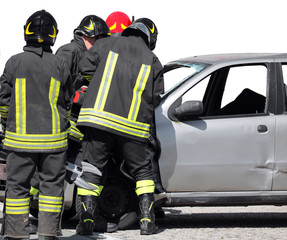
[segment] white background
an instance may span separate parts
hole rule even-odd
[[[188,56],[217,53],[260,52],[287,52],[287,11],[286,0],[173,0],[147,0],[143,1],[133,0],[43,0],[1,0],[0,27],[1,32],[0,43],[0,72],[2,73],[6,62],[10,56],[22,51],[25,42],[23,36],[23,27],[28,17],[37,10],[44,9],[52,14],[58,23],[59,32],[56,43],[53,48],[54,52],[62,45],[69,42],[73,37],[73,30],[77,27],[84,16],[91,14],[97,15],[105,20],[112,11],[123,11],[131,17],[135,15],[135,18],[148,17],[154,21],[159,31],[157,46],[154,52],[164,65],[169,61]]]

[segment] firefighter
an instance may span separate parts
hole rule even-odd
[[[68,158],[75,158],[78,152],[81,147],[81,143],[83,135],[76,127],[76,123],[81,105],[82,98],[89,83],[91,77],[79,74],[79,63],[83,56],[86,51],[92,47],[96,40],[106,37],[110,35],[110,31],[105,21],[101,18],[95,15],[89,15],[84,17],[77,28],[74,31],[74,39],[69,43],[64,45],[57,50],[56,55],[63,57],[67,62],[70,68],[71,73],[73,80],[74,91],[76,89],[75,96],[73,102],[70,122],[71,126],[69,137],[72,141],[69,141],[69,148],[67,154]]]
[[[131,21],[129,17],[124,13],[120,11],[116,11],[112,13],[107,17],[106,22],[109,27],[112,36],[120,36],[124,29],[126,29],[131,23]]]
[[[61,47],[57,50],[56,55],[63,57],[68,62],[73,80],[74,90],[76,90],[74,95],[70,120],[71,128],[70,126],[68,143],[69,147],[67,153],[67,160],[74,163],[76,161],[76,157],[81,150],[83,134],[77,129],[76,124],[78,116],[86,90],[91,78],[88,76],[83,76],[79,71],[79,63],[82,58],[84,53],[93,46],[94,43],[99,39],[110,36],[110,31],[108,26],[103,19],[95,15],[88,15],[82,19],[78,27],[74,31],[74,39],[68,44]],[[94,227],[94,231],[99,232],[113,232],[117,230],[117,224],[108,222],[101,216],[97,212],[97,218],[98,220]],[[66,180],[70,182],[69,179],[71,172],[67,172]]]
[[[53,16],[44,10],[40,10],[31,15],[24,26],[24,36],[26,43],[23,52],[13,56],[7,61],[3,74],[0,79],[0,104],[1,122],[5,130],[4,149],[8,151],[6,170],[7,177],[5,197],[3,231],[6,239],[29,239],[29,201],[30,181],[37,167],[39,171],[39,210],[38,217],[39,221],[38,230],[39,240],[51,240],[60,239],[56,236],[61,235],[61,216],[63,201],[66,153],[67,147],[67,132],[71,107],[71,101],[73,92],[72,81],[69,68],[65,60],[53,54],[51,48],[54,44],[58,33],[57,24]]]
[[[152,51],[155,47],[157,39],[157,28],[151,20],[146,18],[142,18],[137,20],[123,31],[122,36],[100,40],[87,52],[88,56],[81,62],[85,69],[93,68],[93,63],[96,58],[99,62],[83,102],[77,124],[84,134],[82,161],[91,163],[102,172],[112,154],[118,155],[125,160],[129,171],[136,182],[136,192],[138,196],[141,213],[140,220],[140,232],[143,236],[156,233],[153,208],[155,185],[153,179],[151,161],[147,153],[150,135],[155,135],[154,108],[160,103],[160,94],[164,92],[163,73],[163,68],[159,60]],[[92,233],[94,222],[94,213],[98,207],[98,199],[102,190],[100,175],[84,172],[81,178],[98,188],[93,190],[78,187],[78,194],[81,198],[82,206],[79,223],[76,230],[79,234],[88,235]]]
[[[132,23],[128,15],[120,11],[116,11],[112,13],[107,17],[106,22],[107,23],[109,27],[111,32],[111,36],[116,37],[116,36],[120,36],[125,29]],[[157,218],[163,218],[165,217],[165,213],[161,206],[159,206],[154,209],[156,219]],[[151,148],[149,149],[151,158],[153,159],[156,153],[154,148]]]
[[[84,94],[89,83],[90,78],[86,79],[83,75],[79,74],[79,63],[85,51],[86,51],[99,39],[110,36],[110,31],[105,21],[101,18],[95,15],[88,15],[83,18],[78,27],[74,31],[74,39],[69,43],[64,45],[57,50],[56,55],[64,58],[69,66],[71,74],[73,80],[74,90],[76,89],[73,99],[70,121],[71,126],[69,130],[68,140],[67,161],[75,163],[78,152],[81,151],[83,134],[76,128],[76,123]],[[97,216],[98,221],[94,228],[94,231],[99,232],[112,232],[117,230],[117,224],[108,222],[101,216]],[[36,172],[31,181],[32,188],[30,193],[34,195],[37,193],[38,184],[39,180]],[[67,170],[66,180],[71,183],[70,177],[72,173]],[[33,233],[36,229],[34,225],[30,225],[30,232]]]

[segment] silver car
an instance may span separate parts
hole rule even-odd
[[[154,178],[156,185],[156,207],[173,206],[216,206],[272,204],[277,205],[287,205],[287,120],[286,109],[287,105],[285,81],[287,82],[287,54],[267,54],[229,54],[198,56],[182,59],[168,63],[164,66],[165,74],[165,92],[162,96],[161,104],[155,109],[155,115],[157,130],[156,144],[152,143],[156,150],[153,162]],[[138,203],[134,192],[135,184],[125,169],[124,164],[119,158],[109,164],[109,175],[100,200],[101,214],[110,221],[117,222],[120,229],[124,229],[132,225],[137,219]],[[71,217],[80,202],[73,185],[67,185],[66,196],[66,216]]]

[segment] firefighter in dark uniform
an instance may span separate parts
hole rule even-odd
[[[38,168],[40,181],[39,190],[39,211],[38,215],[39,223],[38,228],[39,240],[49,240],[60,239],[56,236],[61,235],[61,216],[63,201],[66,153],[67,147],[67,133],[73,90],[71,77],[69,68],[65,60],[53,54],[51,48],[55,42],[58,31],[56,22],[52,15],[44,10],[36,12],[29,17],[24,27],[24,33],[26,44],[23,52],[13,56],[7,61],[3,74],[0,79],[0,104],[1,122],[5,130],[4,148],[8,151],[6,170],[7,176],[4,212],[4,229],[5,239],[29,239],[29,201],[30,181],[36,168]]]
[[[72,106],[70,121],[71,126],[69,130],[69,148],[67,154],[68,159],[73,158],[77,155],[82,141],[83,135],[76,127],[76,123],[80,108],[79,103],[82,97],[81,95],[86,87],[83,87],[83,89],[77,89],[84,85],[88,85],[90,77],[87,79],[79,73],[79,63],[83,56],[85,51],[86,51],[94,44],[96,40],[104,37],[109,36],[110,32],[108,27],[105,21],[99,17],[95,15],[88,15],[82,19],[78,27],[74,31],[74,36],[73,40],[69,43],[62,46],[57,50],[56,55],[57,55],[65,59],[68,64],[74,84],[78,84],[74,88],[75,92],[74,103]],[[31,192],[32,195],[36,195],[38,191],[38,185],[39,179],[37,174],[32,178],[31,183],[32,187]]]
[[[74,31],[74,39],[69,43],[62,46],[57,50],[56,55],[63,57],[67,62],[69,66],[73,80],[74,90],[76,90],[74,101],[72,108],[71,119],[70,118],[71,127],[69,137],[72,141],[69,142],[68,158],[72,158],[78,153],[78,149],[81,147],[81,143],[83,135],[76,127],[76,123],[80,108],[81,103],[81,96],[89,84],[90,78],[79,73],[79,63],[83,56],[86,51],[92,47],[96,40],[106,37],[110,35],[110,31],[105,21],[101,18],[95,15],[89,15],[84,17],[77,28]],[[83,89],[80,88],[84,85]]]
[[[78,27],[74,31],[74,39],[69,43],[62,46],[57,50],[56,55],[65,59],[69,66],[73,82],[74,90],[76,90],[74,94],[72,107],[71,111],[70,122],[71,127],[69,129],[68,139],[67,162],[75,163],[77,154],[81,151],[83,134],[77,129],[76,124],[83,97],[83,96],[91,78],[87,78],[79,73],[79,63],[83,56],[84,52],[88,50],[97,40],[106,37],[110,36],[110,31],[105,21],[101,18],[95,15],[88,15],[82,19]],[[117,224],[107,222],[101,215],[96,218],[99,220],[95,226],[93,231],[100,232],[112,232],[117,230]],[[31,181],[32,188],[30,192],[33,195],[37,194],[39,179],[37,172],[33,177]],[[71,172],[67,171],[66,179],[69,183],[73,182],[70,180]],[[30,225],[30,232],[36,228],[32,225]]]
[[[145,17],[137,20],[124,30],[121,36],[99,40],[88,52],[89,56],[82,61],[83,68],[88,69],[91,62],[98,58],[99,63],[89,86],[78,120],[77,125],[84,133],[82,160],[92,164],[102,171],[113,153],[125,160],[130,173],[136,182],[136,194],[138,195],[141,212],[140,221],[140,233],[144,235],[154,234],[156,230],[153,208],[155,185],[153,179],[151,161],[147,155],[148,143],[148,137],[155,134],[154,109],[160,102],[160,94],[164,92],[163,71],[161,63],[152,51],[155,47],[157,36],[157,29],[154,23]],[[98,189],[92,190],[78,188],[78,194],[81,198],[82,206],[77,232],[84,235],[90,235],[94,221],[94,212],[98,205],[97,201],[102,189],[100,176],[84,171],[82,178]]]
[[[92,77],[82,75],[79,71],[79,63],[85,52],[91,48],[97,40],[110,36],[110,31],[108,26],[103,19],[95,15],[88,15],[82,19],[79,25],[74,31],[74,39],[69,43],[64,45],[57,50],[56,55],[63,57],[68,62],[73,80],[73,84],[75,92],[73,99],[70,121],[71,126],[69,130],[68,140],[67,161],[74,163],[80,150],[81,152],[83,134],[77,129],[76,124],[81,105],[87,88]],[[102,216],[98,215],[96,219],[100,220],[95,224],[94,231],[99,232],[113,232],[117,230],[117,224],[107,222]],[[70,173],[68,171],[65,179],[70,182],[69,179]]]

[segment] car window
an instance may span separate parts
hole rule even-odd
[[[230,68],[226,83],[222,101],[222,108],[228,104],[236,99],[236,97],[240,95],[244,90],[244,89],[248,89],[258,94],[262,95],[266,97],[267,75],[267,70],[265,66],[261,65],[249,66],[234,67]]]
[[[163,95],[167,95],[168,93],[172,91],[183,83],[195,74],[203,70],[207,67],[207,64],[199,63],[192,63],[188,64],[178,63],[178,65],[174,64],[170,66],[164,66],[167,68],[172,68],[164,73],[164,84],[165,90]]]
[[[182,103],[183,102],[191,100],[194,100],[203,101],[203,100],[207,86],[209,82],[211,76],[210,75],[198,83],[197,84],[197,85],[192,88],[187,92],[183,95],[182,99]]]
[[[283,77],[285,85],[287,85],[287,63],[286,63],[282,64]]]
[[[215,72],[203,80],[188,91],[182,96],[182,102],[193,100],[199,100],[203,102],[204,108],[203,116],[233,115],[242,114],[252,114],[263,113],[265,109],[266,92],[267,84],[267,68],[263,65],[251,65],[237,66],[220,69]]]

